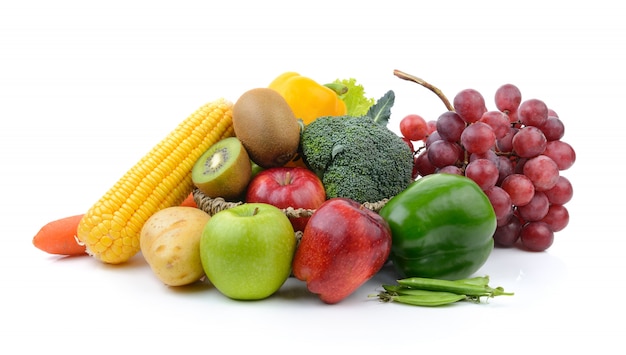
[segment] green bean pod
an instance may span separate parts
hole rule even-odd
[[[465,299],[466,297],[462,295],[446,292],[430,291],[422,290],[404,289],[402,293],[396,293],[382,292],[379,294],[379,298],[384,301],[391,302],[395,302],[412,305],[432,307],[441,306],[457,302]]]
[[[461,280],[456,280],[454,281],[448,280],[414,277],[397,280],[400,285],[405,287],[425,290],[450,292],[462,295],[480,297],[484,296],[491,297],[502,295],[513,295],[513,293],[504,292],[502,287],[492,288],[487,285],[475,284],[476,280],[468,282]]]
[[[478,276],[476,277],[468,278],[457,280],[455,281],[469,285],[480,286],[488,286],[488,284],[490,280],[488,276]]]
[[[384,285],[386,292],[391,295],[409,295],[420,296],[445,297],[454,295],[457,296],[462,296],[466,297],[465,295],[461,295],[454,293],[442,291],[433,291],[417,289],[408,288],[400,286],[393,286],[389,287],[389,285]]]
[[[513,295],[513,293],[505,292],[502,287],[491,288],[488,284],[489,280],[488,276],[461,279],[452,281],[450,280],[414,277],[397,280],[398,284],[394,285],[382,284],[383,290],[377,295],[380,300],[387,302],[394,302],[420,306],[427,306],[431,307],[445,305],[461,301],[467,301],[476,303],[480,303],[481,297],[492,297],[502,295]]]

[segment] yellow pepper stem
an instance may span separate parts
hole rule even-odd
[[[328,83],[324,85],[334,91],[337,95],[341,96],[347,93],[348,92],[348,88],[346,85],[339,83]]]

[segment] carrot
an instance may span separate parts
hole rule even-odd
[[[193,192],[188,195],[188,197],[179,205],[182,206],[193,207],[197,208],[197,205],[193,197]]]
[[[38,233],[33,237],[33,245],[39,249],[50,254],[67,255],[73,256],[76,255],[87,255],[85,246],[80,244],[76,237],[77,227],[84,214],[80,214],[52,221],[42,227]]]

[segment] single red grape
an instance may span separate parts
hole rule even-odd
[[[434,141],[440,140],[442,139],[438,132],[438,131],[434,130],[436,131],[431,132],[424,142],[425,143],[425,147],[429,147]]]
[[[534,221],[538,221],[544,218],[548,212],[550,204],[546,196],[543,192],[536,191],[533,197],[529,203],[525,205],[521,206],[517,206],[517,210],[521,219],[530,222]]]
[[[519,156],[525,158],[531,158],[543,153],[547,144],[547,140],[544,134],[539,128],[532,126],[525,126],[518,131],[512,138],[512,143],[513,151]]]
[[[412,141],[420,141],[424,139],[428,136],[429,132],[428,126],[426,120],[422,117],[418,115],[414,114],[409,114],[401,120],[399,125],[400,133],[405,137]]]
[[[479,121],[488,124],[492,128],[497,139],[503,138],[508,132],[509,134],[510,124],[509,119],[507,115],[499,111],[488,111],[484,113]]]
[[[496,164],[498,168],[499,174],[498,181],[496,184],[500,186],[505,178],[509,176],[514,173],[514,166],[512,161],[509,157],[500,155],[498,156],[497,157],[497,162]]]
[[[450,165],[454,165],[458,161],[460,153],[461,148],[455,143],[450,142],[445,140],[437,140],[431,144],[428,148],[428,158],[434,166],[439,168],[444,167]]]
[[[537,127],[545,134],[547,140],[550,141],[560,140],[564,136],[565,130],[564,124],[558,117],[554,116],[549,116],[547,120],[543,124]]]
[[[484,98],[476,89],[465,89],[456,94],[453,100],[453,106],[455,110],[465,122],[470,123],[477,122],[481,118],[483,113],[487,111]]]
[[[557,164],[549,157],[545,155],[540,155],[526,161],[523,168],[523,174],[527,176],[532,182],[536,191],[545,191],[550,189],[556,185],[559,176],[559,170]]]
[[[501,188],[497,186],[492,186],[484,191],[494,209],[498,226],[508,224],[513,212],[511,200],[507,192]]]
[[[550,205],[548,212],[544,218],[540,221],[547,224],[553,232],[557,232],[562,230],[568,225],[569,221],[569,213],[566,207],[562,205]]]
[[[531,180],[526,176],[522,174],[511,174],[502,181],[501,186],[509,195],[511,199],[512,204],[516,206],[523,206],[529,203],[533,197],[535,193],[535,189],[533,184]]]
[[[497,109],[505,113],[517,111],[522,99],[522,94],[518,87],[512,84],[504,84],[497,89],[495,93],[495,102]]]
[[[414,162],[414,170],[418,172],[416,173],[421,176],[426,176],[435,173],[436,167],[432,164],[428,158],[428,149],[425,149],[415,157]]]
[[[460,140],[461,135],[465,128],[467,124],[463,120],[456,112],[452,111],[447,111],[438,117],[436,125],[437,131],[442,139],[452,142],[456,142]]]
[[[546,223],[542,222],[530,222],[523,226],[520,232],[520,240],[523,246],[528,250],[537,252],[546,250],[553,244],[554,238],[554,233]]]
[[[493,237],[495,245],[501,247],[511,247],[515,245],[519,238],[520,233],[522,226],[520,219],[516,216],[512,215],[509,220],[507,224],[503,225],[497,227],[494,233]]]
[[[517,111],[519,120],[523,124],[527,126],[540,126],[544,124],[548,117],[548,108],[546,104],[542,101],[537,99],[529,99],[521,103]]]
[[[548,190],[544,191],[550,203],[558,205],[563,205],[570,201],[573,196],[573,188],[571,182],[565,177],[559,174],[559,178],[555,186]]]
[[[496,142],[495,134],[492,128],[488,125],[481,122],[477,122],[467,126],[461,135],[461,143],[465,150],[470,153],[475,153],[482,154],[494,147]]]
[[[482,190],[486,190],[496,185],[499,175],[498,167],[491,161],[487,159],[478,159],[469,163],[466,167],[465,172],[465,176],[476,182]]]
[[[554,141],[551,141],[547,143],[545,150],[543,154],[551,158],[557,165],[559,170],[566,170],[571,167],[574,163],[576,159],[576,154],[572,146],[565,142],[558,140]]]
[[[503,136],[502,138],[496,139],[496,147],[498,151],[508,153],[513,151],[512,139],[516,135],[519,130],[519,129],[514,127],[510,127],[508,133]]]
[[[428,133],[429,135],[436,131],[436,120],[429,120],[428,122],[427,120]]]

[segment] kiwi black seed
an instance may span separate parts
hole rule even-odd
[[[263,168],[268,168],[282,166],[293,159],[297,152],[300,139],[300,125],[291,108],[286,101],[277,91],[267,88],[255,88],[244,93],[234,104],[232,118],[235,135],[239,138],[249,155],[251,160]]]
[[[192,180],[195,186],[206,195],[212,198],[221,197],[227,200],[235,199],[242,195],[246,188],[251,178],[251,167],[250,158],[245,148],[237,137],[229,137],[221,140],[214,144],[197,160],[192,169]]]

